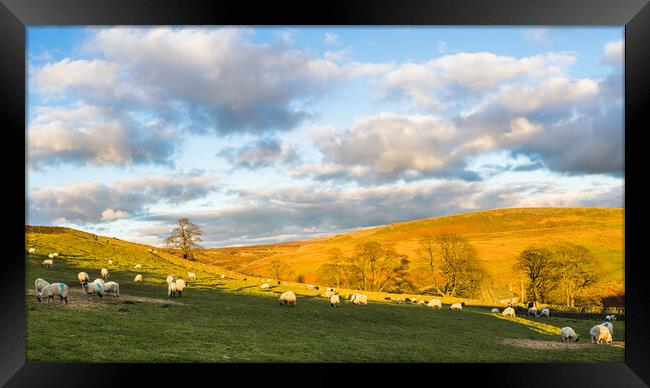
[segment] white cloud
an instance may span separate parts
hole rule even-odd
[[[115,219],[125,218],[129,216],[128,212],[118,210],[116,211],[112,209],[106,209],[102,212],[101,216],[101,220],[108,221],[117,220]]]
[[[324,41],[326,44],[335,45],[339,43],[339,41],[340,37],[336,34],[332,33],[325,33],[324,36]]]
[[[622,68],[624,63],[624,39],[619,39],[621,40],[607,42],[603,49],[603,57],[602,59],[604,62],[617,67]]]

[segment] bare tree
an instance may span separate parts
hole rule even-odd
[[[200,248],[199,243],[203,240],[201,239],[202,233],[201,228],[197,225],[192,223],[187,217],[184,217],[177,220],[178,227],[174,228],[171,233],[166,239],[165,241],[168,247],[175,249],[180,250],[184,259],[195,260],[193,253],[193,250]]]
[[[565,300],[566,307],[575,307],[575,303],[576,295],[583,289],[596,283],[598,279],[596,271],[595,259],[589,250],[584,247],[570,243],[564,243],[556,245],[552,248],[553,262],[551,269],[554,277],[557,280]]]
[[[270,264],[269,268],[271,275],[274,279],[281,280],[283,277],[293,275],[294,271],[288,269],[287,264],[282,262],[278,260],[272,260]]]
[[[549,249],[542,247],[529,247],[520,253],[517,259],[516,265],[528,278],[530,282],[530,287],[532,294],[533,302],[538,302],[542,301],[542,297],[545,293],[552,282],[552,274],[553,258],[552,253]]]
[[[420,241],[420,246],[416,252],[419,257],[423,262],[427,280],[424,289],[430,289],[442,296],[469,296],[480,289],[483,273],[479,266],[476,251],[465,238],[460,235],[451,233],[441,233],[434,236],[428,236]]]

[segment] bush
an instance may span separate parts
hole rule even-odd
[[[302,283],[306,282],[305,281],[305,276],[301,274],[297,276],[297,282]]]

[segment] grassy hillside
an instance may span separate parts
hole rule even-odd
[[[335,310],[316,291],[297,284],[275,285],[267,292],[260,291],[261,280],[230,273],[230,278],[223,280],[216,277],[219,269],[175,259],[171,254],[149,255],[145,246],[58,228],[54,233],[27,233],[28,246],[37,248],[37,253],[26,257],[27,360],[51,362],[64,361],[95,362],[284,362],[365,362],[369,361],[424,362],[624,362],[624,323],[615,323],[615,343],[609,346],[588,344],[588,329],[602,320],[564,318],[556,316],[546,319],[527,318],[505,319],[488,312],[488,307],[467,306],[462,312],[452,312],[445,308],[435,311],[422,306],[397,304],[376,298],[366,306],[343,305]],[[96,278],[102,265],[111,270],[111,279],[120,283],[121,294],[119,298],[106,297],[103,301],[89,301],[81,294],[76,275],[82,269]],[[34,298],[33,283],[38,276],[50,282],[63,281],[71,287],[68,305],[40,303]],[[172,300],[167,299],[164,278],[171,271],[180,276],[189,268],[194,269],[199,278],[185,290],[183,298]],[[560,344],[558,336],[559,328],[571,325],[582,338],[579,344]],[[278,293],[292,288],[299,296],[296,308],[282,308],[277,303]],[[51,270],[39,265],[46,254],[56,250],[60,256]],[[143,265],[144,284],[134,284],[132,267],[136,262]],[[115,262],[112,267],[105,264],[108,256]]]
[[[519,281],[512,268],[516,257],[523,249],[534,244],[544,244],[565,241],[583,245],[595,255],[603,272],[603,281],[601,290],[606,296],[624,294],[624,210],[619,208],[517,208],[485,211],[399,223],[318,239],[280,244],[235,248],[206,249],[199,259],[203,262],[223,266],[240,272],[264,276],[269,274],[269,265],[272,260],[279,260],[287,263],[296,275],[303,274],[308,282],[315,282],[318,268],[328,260],[330,251],[334,248],[341,249],[345,255],[351,255],[358,244],[370,241],[376,241],[395,248],[398,253],[408,255],[414,267],[418,262],[415,252],[422,237],[442,232],[452,232],[464,235],[477,250],[481,265],[488,275],[487,285],[496,299],[510,297],[508,289],[518,287]]]

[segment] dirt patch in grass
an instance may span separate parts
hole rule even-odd
[[[86,309],[91,309],[104,304],[125,304],[148,303],[152,303],[166,305],[185,305],[184,303],[166,299],[146,297],[142,296],[120,295],[119,297],[105,296],[101,302],[95,296],[93,300],[91,300],[79,289],[70,287],[68,297],[68,303],[67,307],[71,308]],[[27,289],[27,295],[37,304],[35,290]],[[54,303],[59,304],[59,298],[55,296]],[[48,304],[44,300],[42,303]]]
[[[526,349],[543,350],[553,350],[576,349],[583,349],[598,346],[607,346],[624,347],[624,341],[614,341],[609,345],[599,345],[588,342],[569,343],[558,341],[537,340],[527,339],[516,339],[509,338],[505,339],[497,340],[497,344],[517,347]]]

